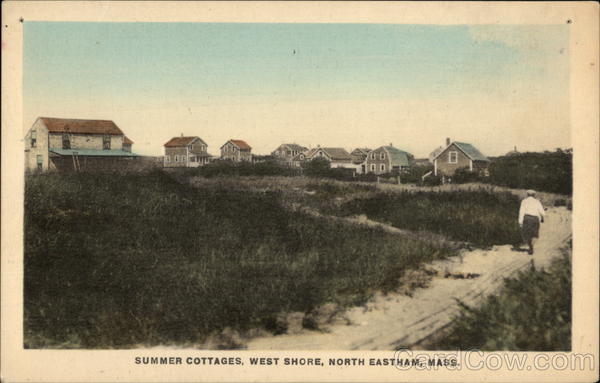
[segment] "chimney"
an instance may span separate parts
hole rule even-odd
[[[393,144],[391,143],[388,145],[391,147],[393,147]]]
[[[446,146],[449,146],[451,142],[450,138],[446,138]]]

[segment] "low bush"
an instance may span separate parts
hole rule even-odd
[[[565,251],[564,255],[554,261],[548,271],[531,269],[521,273],[515,278],[506,279],[504,287],[498,296],[490,295],[479,308],[473,308],[463,304],[460,316],[455,321],[450,333],[428,348],[439,350],[474,349],[485,351],[507,350],[512,351],[571,351],[571,259],[569,253]]]

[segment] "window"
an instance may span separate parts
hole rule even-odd
[[[186,155],[182,155],[181,158],[181,162],[186,162]]]
[[[65,149],[71,149],[71,144],[69,134],[65,133],[63,133],[62,138],[62,148]]]
[[[111,140],[110,135],[106,135],[104,136],[103,137],[103,150],[110,150],[111,148]]]
[[[196,157],[194,156],[189,156],[189,161],[192,162],[196,162]]]
[[[451,163],[456,164],[458,161],[458,153],[456,151],[453,151],[449,152],[448,162]]]
[[[383,152],[381,152],[380,157],[381,160],[384,160],[385,158],[385,153]]]
[[[380,166],[380,171],[384,172],[385,170],[385,166],[386,165],[382,164]]]
[[[179,162],[179,155],[175,155],[174,158],[174,162]]]
[[[372,160],[376,159],[376,154],[374,153],[371,154],[371,159],[374,159]]]
[[[170,156],[169,155],[165,155],[165,162],[168,162],[166,163],[170,162]]]
[[[31,133],[31,147],[34,148],[36,147],[37,135],[36,130],[32,130]]]
[[[37,168],[38,170],[42,170],[43,164],[43,157],[42,155],[38,155],[36,156]]]
[[[376,168],[375,164],[371,164],[370,167],[371,171],[373,171],[373,173],[376,169]]]

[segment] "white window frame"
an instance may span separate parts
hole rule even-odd
[[[383,160],[385,159],[385,154],[386,153],[382,152],[380,154],[380,159]]]
[[[179,162],[179,155],[175,154],[177,155],[174,155],[174,162]]]
[[[381,164],[380,167],[380,171],[383,171],[381,172],[385,171],[385,164]]]
[[[182,155],[180,156],[181,162],[184,162],[185,164],[186,160],[186,155]]]
[[[373,172],[377,171],[376,170],[376,166],[375,164],[371,164],[370,167],[372,169],[369,169]]]
[[[376,154],[375,153],[371,153],[371,159],[374,160],[376,159]]]
[[[453,164],[457,164],[458,162],[458,152],[456,151],[449,151],[448,154],[448,163]],[[454,160],[453,162],[452,158],[454,154]]]
[[[170,155],[165,155],[165,162],[169,163],[170,161]]]

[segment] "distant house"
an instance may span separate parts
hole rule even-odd
[[[299,162],[294,160],[294,158],[308,151],[308,148],[297,144],[282,144],[270,154],[280,162],[286,165],[291,166],[295,166]]]
[[[349,154],[352,156],[354,165],[357,165],[357,171],[360,173],[364,173],[366,169],[362,166],[367,158],[368,153],[372,151],[372,149],[368,148],[356,148]]]
[[[361,172],[365,173],[384,174],[394,172],[403,172],[411,167],[414,156],[409,153],[396,148],[390,144],[387,146],[382,146],[368,153],[366,160],[361,166]]]
[[[131,151],[133,142],[124,136],[124,132],[111,120],[94,120],[39,117],[29,130],[25,137],[25,166],[27,171],[41,171],[56,170],[63,171],[105,169],[119,169],[122,162],[139,156]]]
[[[246,161],[251,162],[252,160],[251,148],[245,141],[236,139],[231,139],[221,146],[221,159],[228,160],[235,162],[239,162]]]
[[[483,175],[487,175],[490,160],[471,144],[462,142],[452,142],[447,138],[445,148],[436,155],[434,159],[434,175],[439,176],[452,176],[459,168],[465,168]]]
[[[163,158],[163,166],[167,168],[182,167],[195,167],[202,166],[210,162],[212,157],[207,151],[208,145],[199,136],[185,136],[181,135],[180,137],[174,137],[164,144],[165,154]]]
[[[305,154],[305,161],[310,161],[316,158],[324,158],[328,160],[332,168],[346,168],[357,169],[357,165],[353,163],[353,158],[344,148],[334,147],[318,147],[310,150]]]

